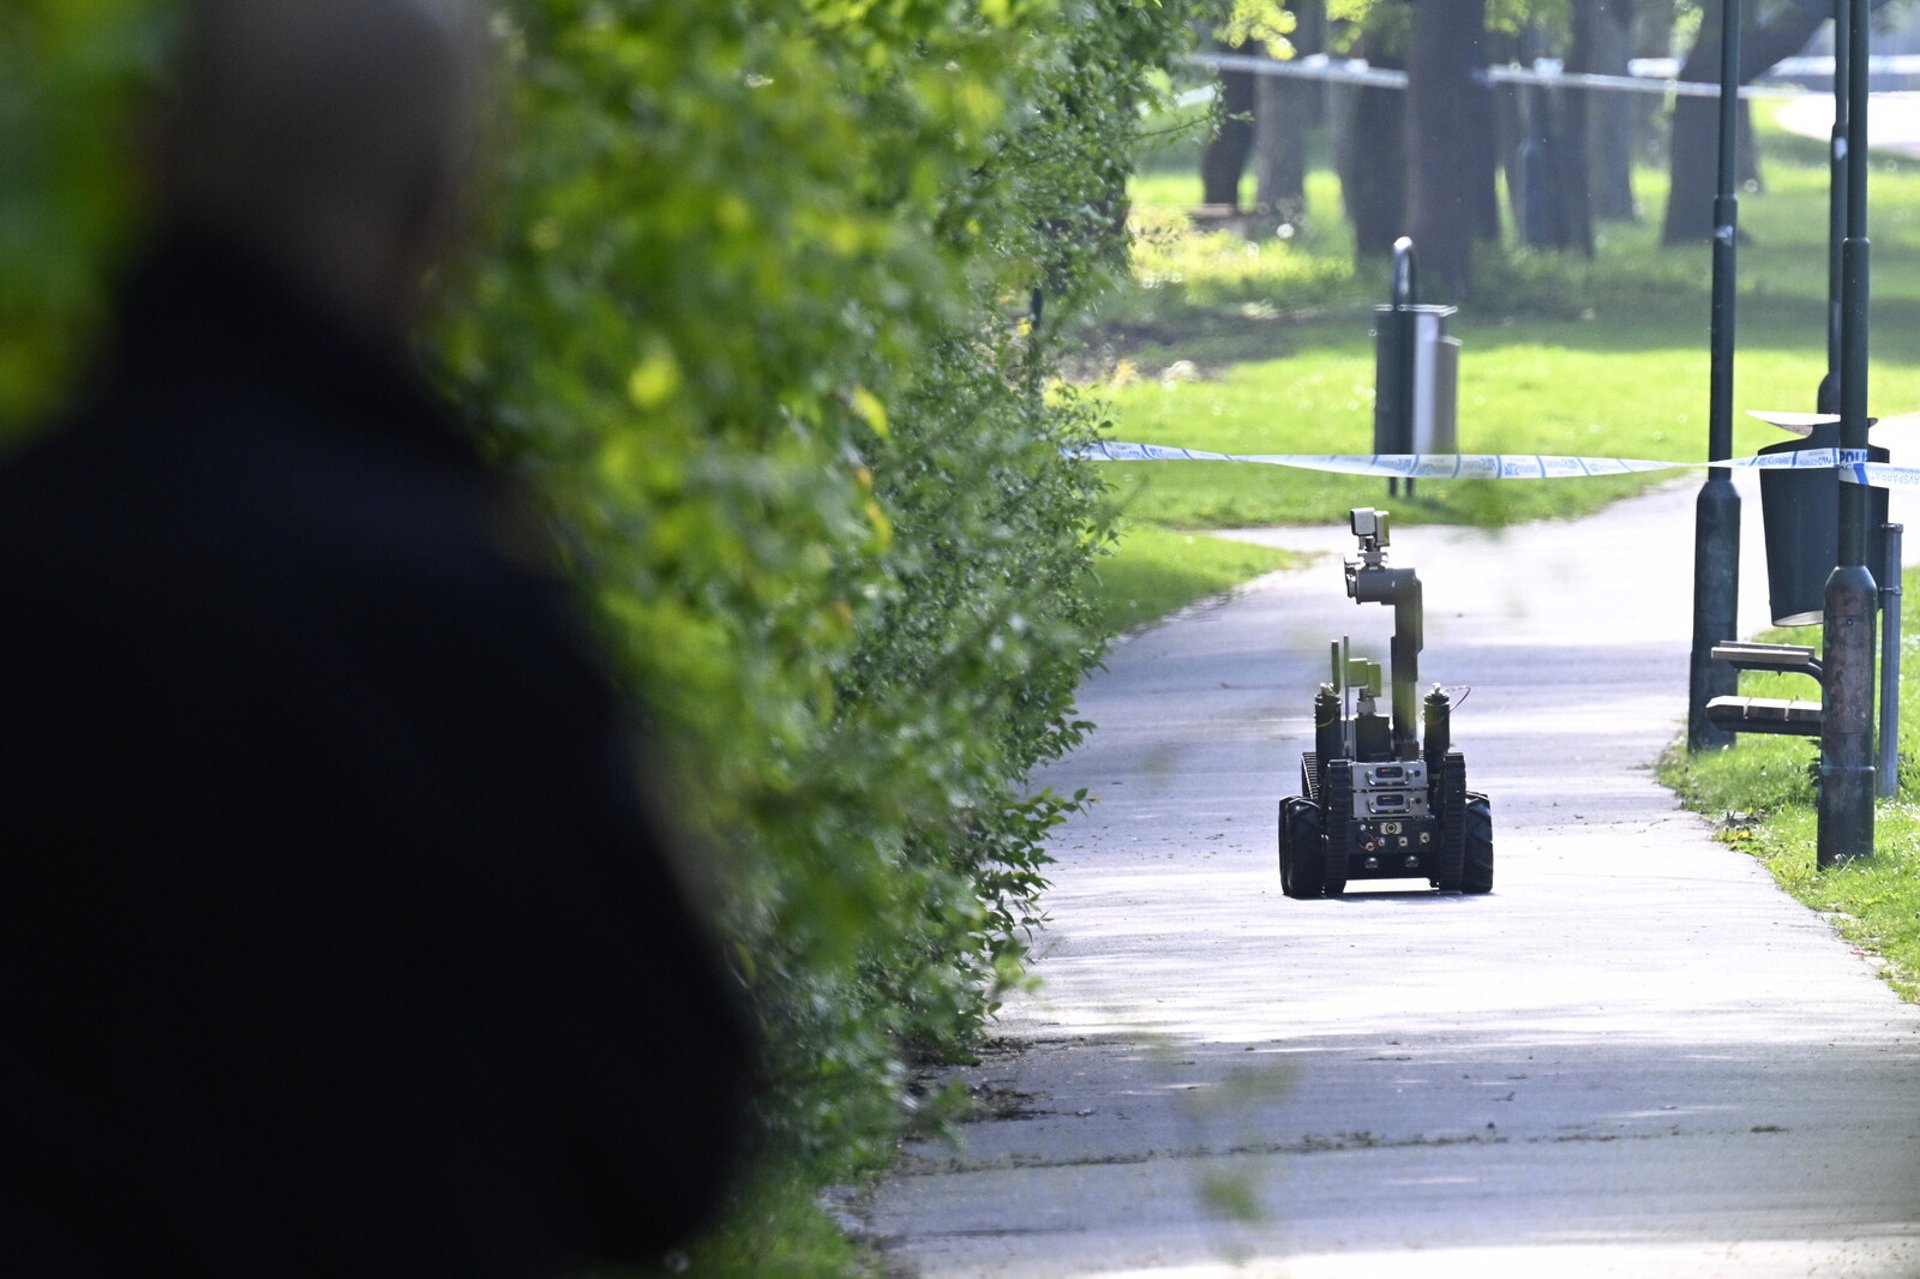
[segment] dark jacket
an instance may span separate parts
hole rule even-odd
[[[728,985],[663,860],[663,834],[637,797],[638,768],[616,699],[529,516],[410,378],[230,250],[178,236],[151,258],[126,296],[116,354],[80,416],[0,465],[0,1156],[6,1270],[32,1275],[530,1275],[579,1257],[643,1258],[669,1244],[711,1204],[732,1158],[747,1046]]]

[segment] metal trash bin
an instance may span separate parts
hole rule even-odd
[[[1802,625],[1820,622],[1824,615],[1825,583],[1838,561],[1839,489],[1842,482],[1837,472],[1827,468],[1760,470],[1760,489],[1769,585],[1769,613],[1776,626]],[[1870,488],[1870,535],[1866,563],[1877,576],[1885,562],[1885,526],[1888,514],[1888,496],[1885,488]],[[1841,446],[1838,423],[1821,423],[1807,436],[1758,449],[1762,456]],[[1883,463],[1891,456],[1884,447],[1869,447],[1869,459]]]
[[[1446,336],[1444,320],[1458,309],[1444,305],[1402,303],[1375,306],[1376,371],[1373,452],[1383,454],[1449,454],[1457,452],[1457,380],[1461,340]]]

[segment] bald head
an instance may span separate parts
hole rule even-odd
[[[168,139],[168,201],[176,215],[237,239],[357,325],[391,335],[403,331],[417,301],[420,280],[442,247],[461,182],[476,147],[488,76],[480,16],[470,0],[197,0],[192,8]]]

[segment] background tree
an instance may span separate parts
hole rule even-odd
[[[1203,148],[1201,157],[1202,203],[1236,211],[1239,207],[1239,189],[1254,142],[1254,118],[1258,91],[1256,74],[1242,70],[1224,70],[1217,74],[1218,95],[1214,130]],[[1229,42],[1216,37],[1211,42],[1212,51],[1238,56],[1253,56],[1245,42]]]
[[[1424,276],[1437,280],[1446,295],[1463,296],[1470,292],[1472,247],[1477,240],[1498,236],[1497,218],[1488,217],[1495,201],[1495,156],[1491,96],[1473,74],[1486,64],[1486,0],[1422,0],[1414,6],[1409,71],[1407,132],[1409,225]]]
[[[1670,187],[1662,234],[1662,243],[1674,245],[1712,238],[1718,137],[1716,101],[1709,97],[1677,97],[1673,114],[1669,159]],[[1742,7],[1742,30],[1738,72],[1740,85],[1751,83],[1781,60],[1800,51],[1824,21],[1822,6],[1779,3],[1764,6],[1748,3]],[[1722,0],[1704,0],[1699,32],[1682,65],[1678,78],[1684,81],[1717,83],[1720,75]]]
[[[1554,151],[1553,180],[1561,213],[1559,246],[1592,258],[1594,250],[1594,187],[1592,134],[1601,101],[1620,95],[1569,87],[1560,94],[1561,106]],[[1597,72],[1596,44],[1600,35],[1602,0],[1572,0],[1570,11],[1570,40],[1564,64],[1569,73],[1581,74]]]
[[[1202,202],[1234,211],[1239,210],[1239,186],[1255,144],[1255,117],[1265,77],[1242,69],[1218,72],[1214,131],[1201,151]],[[1214,52],[1244,57],[1288,58],[1294,53],[1289,38],[1297,23],[1285,0],[1197,0],[1213,29],[1211,45]]]
[[[1590,213],[1595,220],[1631,221],[1638,217],[1631,181],[1633,157],[1634,95],[1618,92],[1595,92],[1587,97]],[[1573,0],[1573,46],[1568,59],[1569,69],[1612,75],[1628,74],[1635,4],[1632,0]],[[1651,5],[1665,0],[1646,0]]]
[[[1321,122],[1324,96],[1318,83],[1289,77],[1260,76],[1257,83],[1254,138],[1255,150],[1256,204],[1277,223],[1298,222],[1306,212],[1305,182],[1311,133]],[[1325,0],[1295,0],[1291,7],[1297,23],[1289,39],[1296,57],[1325,51],[1326,45]]]
[[[1337,130],[1336,165],[1346,211],[1353,230],[1356,262],[1387,256],[1395,239],[1406,233],[1407,191],[1407,91],[1358,85],[1345,92],[1342,114]],[[1357,7],[1364,17],[1347,18],[1344,51],[1380,67],[1405,68],[1413,5],[1406,0],[1382,0]]]

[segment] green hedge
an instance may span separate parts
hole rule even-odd
[[[521,6],[514,44],[519,138],[491,247],[445,343],[454,377],[507,452],[550,493],[628,671],[680,747],[681,787],[728,849],[727,926],[769,1029],[780,1089],[767,1116],[778,1145],[831,1168],[877,1156],[906,1106],[902,1049],[963,1044],[1016,974],[1042,886],[1042,838],[1075,800],[1022,792],[1028,770],[1073,745],[1072,690],[1099,650],[1082,587],[1102,540],[1097,477],[1059,452],[1099,428],[1096,408],[1055,385],[1054,320],[1123,260],[1119,203],[1143,73],[1181,33],[1171,9],[1123,0],[860,4],[794,0],[648,6],[644,12],[550,0]]]

